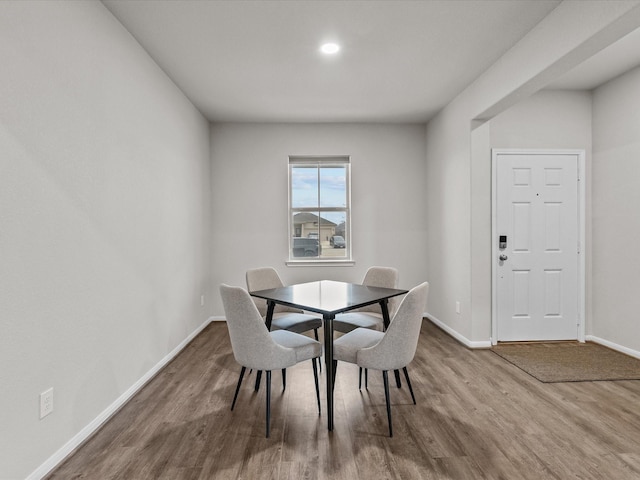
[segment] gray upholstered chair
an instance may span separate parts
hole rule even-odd
[[[285,330],[269,332],[266,328],[263,320],[247,291],[240,287],[234,287],[223,284],[219,288],[225,312],[234,358],[242,367],[239,379],[236,388],[231,408],[232,411],[235,405],[246,368],[266,371],[266,438],[270,435],[270,423],[271,371],[277,369],[283,370],[305,360],[312,360],[318,408],[320,414],[320,400],[316,360],[321,356],[322,347],[319,342],[309,337]]]
[[[317,331],[322,325],[322,319],[314,315],[306,314],[301,310],[281,305],[275,305],[271,326],[271,330],[286,330],[298,333],[302,333],[314,329],[315,339],[318,340],[318,335]],[[283,287],[283,283],[280,278],[276,270],[271,267],[263,267],[248,270],[246,273],[246,280],[247,288],[249,292],[273,288]],[[267,311],[267,304],[266,300],[253,297],[252,298],[262,317],[266,317]]]
[[[358,309],[352,310],[346,313],[336,315],[333,325],[335,331],[347,333],[357,328],[366,328],[380,331],[384,331],[384,322],[380,304],[373,304]],[[391,267],[372,266],[366,272],[362,284],[369,286],[389,288],[397,288],[398,282],[398,270]],[[397,304],[397,296],[388,300],[388,309],[389,317],[393,318]],[[359,370],[359,388],[361,387],[362,377],[362,367]],[[367,385],[368,379],[368,373],[365,369],[365,386]]]
[[[382,332],[364,328],[358,328],[346,334],[334,341],[334,375],[336,370],[338,360],[356,364],[362,368],[379,370],[383,371],[383,376],[389,431],[389,435],[393,437],[389,392],[388,371],[402,368],[414,405],[416,402],[406,366],[413,360],[416,350],[423,316],[426,306],[429,284],[425,282],[410,290],[403,299],[386,331]]]
[[[383,319],[381,308],[379,304],[373,304],[341,314],[336,315],[333,325],[335,331],[347,333],[357,328],[367,328],[381,331],[384,330]],[[391,288],[397,288],[398,282],[398,272],[396,268],[387,267],[373,266],[368,269],[363,280],[362,284],[369,286]],[[389,299],[388,307],[390,319],[393,316],[396,303],[396,298]]]

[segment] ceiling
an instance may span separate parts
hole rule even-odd
[[[265,0],[261,1],[185,0],[103,0],[104,4],[202,113],[212,122],[367,122],[424,123],[448,103],[557,6],[559,0],[431,0],[359,1]],[[612,64],[610,60],[593,58],[594,65],[560,79],[553,87],[589,89],[608,79],[601,75],[606,71],[611,78],[640,63],[640,37],[615,54],[622,57]],[[342,48],[336,56],[328,57],[319,52],[320,44],[329,41],[339,43]]]

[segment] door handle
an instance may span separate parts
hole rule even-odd
[[[502,254],[499,256],[499,260],[502,261],[504,261],[508,259],[508,256],[504,254]]]

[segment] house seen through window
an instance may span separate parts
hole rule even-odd
[[[338,261],[351,259],[350,236],[350,163],[347,156],[337,157],[289,157],[289,200],[290,236],[289,253],[290,260]]]

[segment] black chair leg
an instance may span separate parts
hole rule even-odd
[[[315,385],[317,401],[318,406],[319,416],[321,415],[321,409],[320,394],[319,390],[318,373],[318,369],[316,365],[316,358],[313,358],[312,361],[314,376]]]
[[[316,342],[317,341],[319,341],[318,330],[316,329],[314,329],[314,334]],[[323,362],[319,361],[319,368],[320,374],[322,371],[322,363]]]
[[[365,384],[365,389],[368,389],[368,369],[364,368]],[[361,366],[359,369],[359,390],[361,390],[361,384],[363,368]]]
[[[409,377],[408,372],[406,367],[407,366],[403,367],[404,374],[408,387],[410,391],[411,395],[414,405],[416,404],[416,401],[412,387]]]
[[[270,432],[270,409],[271,397],[270,399],[271,393],[271,371],[266,371],[266,437],[269,438]]]
[[[391,410],[390,405],[389,384],[388,375],[388,371],[384,370],[383,373],[383,377],[385,393],[386,404],[388,421],[389,431],[389,436],[391,437],[393,436],[392,427]]]
[[[399,370],[394,370],[394,373],[396,381],[397,388],[401,388],[401,382]]]
[[[258,370],[256,375],[255,388],[256,393],[259,389],[260,384],[261,380],[262,372],[261,370]]]
[[[231,408],[232,412],[233,411],[238,395],[241,385],[246,369],[247,368],[243,366],[241,370],[239,378],[235,392]]]
[[[282,374],[283,392],[284,392],[286,388],[286,369],[282,369]]]

